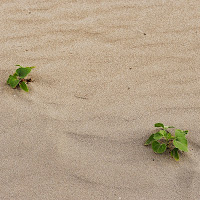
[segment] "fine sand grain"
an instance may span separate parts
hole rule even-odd
[[[200,0],[192,0],[89,0],[0,0],[0,61],[0,179],[0,200],[7,200],[159,200],[163,199],[172,200],[200,200],[200,57]],[[144,142],[155,129],[153,125],[157,122],[162,122],[167,125],[172,125],[182,129],[188,129],[189,152],[181,155],[179,162],[173,161],[168,152],[163,155],[155,155],[151,148],[143,146]],[[37,66],[30,75],[34,81],[29,84],[30,93],[26,93],[19,89],[12,89],[6,83],[8,76],[16,71],[15,63],[24,66]]]

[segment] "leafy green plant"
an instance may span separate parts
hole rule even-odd
[[[187,130],[185,131],[178,129],[175,130],[175,136],[172,135],[168,130],[168,129],[172,128],[176,128],[172,126],[165,126],[161,123],[157,123],[156,122],[155,127],[161,128],[159,131],[151,135],[145,143],[145,145],[150,145],[151,143],[152,148],[155,153],[163,153],[167,150],[165,149],[170,149],[171,151],[171,155],[177,162],[179,159],[179,151],[189,152],[188,151],[188,145],[187,141],[186,136],[188,132]]]
[[[27,88],[27,83],[31,82],[33,80],[29,79],[25,79],[26,76],[30,73],[33,68],[36,68],[34,67],[23,67],[19,65],[15,65],[19,67],[13,75],[10,75],[7,81],[7,84],[11,86],[13,88],[15,88],[19,86],[22,89],[27,92],[29,91],[28,86]]]

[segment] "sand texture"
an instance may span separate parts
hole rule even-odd
[[[0,7],[0,78],[0,200],[162,200],[200,200],[200,38],[200,0],[192,0],[72,0],[0,0]],[[151,148],[143,145],[148,136],[156,130],[153,125],[156,121],[182,129],[188,129],[189,152],[181,154],[179,163],[171,158],[168,151],[162,155],[154,154]],[[14,73],[16,63],[25,66],[36,66],[29,76],[34,80],[29,85],[29,93],[9,87],[6,83],[9,74]]]

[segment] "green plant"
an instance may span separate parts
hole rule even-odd
[[[29,91],[28,86],[27,88],[27,83],[33,81],[30,79],[25,79],[26,76],[30,73],[33,68],[36,68],[34,67],[23,67],[19,65],[15,65],[18,66],[19,66],[19,67],[13,75],[10,75],[7,81],[7,84],[11,86],[13,88],[15,88],[19,86],[22,89],[27,92]]]
[[[167,148],[171,150],[171,155],[177,162],[179,159],[179,151],[183,151],[188,152],[188,146],[186,136],[188,132],[187,130],[185,131],[178,129],[175,130],[175,136],[172,135],[168,130],[168,129],[172,128],[176,128],[172,126],[165,126],[161,123],[156,123],[155,126],[161,128],[159,131],[151,135],[145,143],[145,145],[150,145],[151,143],[152,148],[155,153],[163,153],[165,152]]]

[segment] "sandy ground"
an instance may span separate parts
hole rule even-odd
[[[193,200],[200,199],[200,82],[200,0],[172,0],[70,0],[0,0],[0,61],[0,169],[0,200],[7,200],[156,200],[160,199]],[[174,161],[167,152],[163,155],[156,155],[150,148],[143,146],[144,142],[155,129],[153,125],[157,122],[162,122],[167,125],[173,125],[181,129],[189,129],[189,152],[182,155],[179,162]],[[35,81],[29,84],[30,92],[26,93],[19,89],[15,90],[6,85],[8,75],[14,73],[16,63],[25,66],[37,66],[29,75]]]

